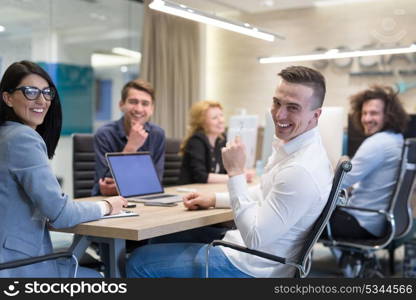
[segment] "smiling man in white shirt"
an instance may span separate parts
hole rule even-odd
[[[273,144],[273,152],[266,166],[260,185],[249,188],[244,177],[245,150],[243,145],[238,138],[223,148],[223,157],[224,165],[230,178],[228,185],[229,193],[206,194],[192,193],[184,197],[184,205],[190,210],[213,207],[220,208],[229,207],[233,209],[237,229],[228,231],[223,239],[243,246],[289,258],[297,257],[302,246],[313,224],[321,212],[327,200],[332,181],[332,169],[321,139],[317,126],[325,94],[325,79],[318,71],[302,66],[292,66],[283,70],[278,74],[282,79],[275,92],[271,109],[271,113],[274,121],[276,138]],[[136,249],[128,260],[127,275],[131,277],[204,277],[206,244],[178,243],[177,244],[151,245]],[[215,277],[293,277],[295,268],[227,248],[216,247],[210,250],[210,276]]]

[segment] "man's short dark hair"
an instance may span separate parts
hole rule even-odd
[[[361,120],[362,108],[364,103],[371,100],[378,99],[384,102],[384,126],[381,131],[391,130],[397,133],[402,133],[406,130],[409,119],[409,117],[402,105],[399,98],[393,88],[388,86],[374,85],[373,86],[350,97],[351,105],[351,115],[353,123],[359,130],[364,131]]]
[[[290,67],[283,69],[278,75],[284,80],[290,83],[300,84],[305,85],[313,89],[313,95],[316,101],[316,105],[312,109],[322,107],[324,101],[326,90],[325,78],[321,73],[313,69],[307,67],[301,66],[290,66]]]
[[[121,99],[123,103],[127,99],[128,91],[132,88],[138,90],[143,91],[147,93],[151,96],[153,104],[154,102],[154,89],[150,83],[142,79],[135,79],[125,84],[121,92]]]

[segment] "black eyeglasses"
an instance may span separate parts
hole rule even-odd
[[[23,94],[27,100],[37,100],[40,95],[40,93],[42,93],[45,100],[50,101],[54,99],[56,95],[56,91],[53,88],[49,87],[45,88],[42,90],[36,87],[28,86],[22,86],[8,91],[11,93],[18,90],[22,91]]]

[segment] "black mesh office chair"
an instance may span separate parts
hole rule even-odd
[[[402,153],[402,158],[399,170],[395,189],[387,210],[377,210],[347,206],[342,207],[345,209],[358,210],[384,215],[386,223],[386,229],[384,235],[376,239],[370,239],[334,238],[331,233],[330,224],[327,228],[327,238],[320,240],[324,245],[333,248],[337,248],[343,251],[346,256],[345,260],[352,269],[351,277],[384,277],[380,264],[375,252],[386,248],[394,239],[402,237],[408,233],[411,228],[413,222],[410,202],[415,182],[416,168],[416,138],[405,139],[405,141]]]
[[[410,241],[415,238],[416,238],[416,219],[413,218],[412,225],[408,233],[407,234],[396,237],[386,246],[386,250],[388,251],[389,255],[389,268],[390,274],[395,274],[396,270],[395,265],[396,267],[395,260],[395,250],[399,247]]]
[[[330,193],[326,205],[318,218],[315,222],[306,240],[298,258],[295,260],[291,261],[284,258],[257,250],[251,249],[220,240],[214,240],[207,248],[206,273],[206,277],[209,277],[209,251],[211,246],[223,246],[254,255],[280,263],[290,265],[296,268],[295,277],[306,277],[309,272],[311,264],[311,255],[312,249],[328,222],[336,205],[339,200],[341,189],[340,187],[345,174],[350,171],[352,167],[350,162],[347,157],[341,157],[336,168]]]
[[[95,155],[93,142],[94,136],[93,134],[73,134],[73,192],[74,198],[90,197],[92,189],[94,185],[95,173]],[[102,263],[93,258],[89,254],[85,253],[80,260],[80,265],[98,269],[102,267]],[[99,247],[96,243],[92,243],[90,246],[95,252],[100,253]]]
[[[166,141],[165,160],[164,169],[163,182],[163,186],[168,186],[177,185],[178,183],[180,172],[182,158],[179,154],[180,147],[181,141],[180,139],[171,138],[167,138]]]
[[[94,183],[95,171],[95,155],[93,143],[93,134],[73,134],[73,188],[74,198],[87,197],[91,196],[91,191],[93,187]]]
[[[389,266],[391,275],[395,273],[395,249],[414,236],[416,229],[414,225],[415,222],[413,218],[411,203],[414,188],[416,171],[411,168],[416,168],[416,138],[410,138],[406,140],[404,151],[408,152],[403,154],[407,161],[404,167],[402,163],[402,168],[406,168],[407,170],[403,176],[402,183],[403,186],[398,193],[396,203],[394,210],[395,224],[395,234],[393,239],[386,247],[389,254]]]

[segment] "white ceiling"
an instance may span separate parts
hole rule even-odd
[[[265,12],[267,11],[280,10],[313,7],[316,2],[323,2],[323,0],[209,0],[173,0],[173,2],[184,4],[192,7],[213,13],[223,14],[224,13],[234,12],[251,13],[251,14]],[[345,0],[324,0],[326,2],[330,3],[345,2]]]
[[[7,31],[0,33],[0,37],[9,34],[16,34],[35,31],[39,29],[50,28],[60,31],[89,34],[94,40],[110,37],[118,34],[131,35],[136,35],[139,30],[135,30],[139,25],[137,14],[139,13],[136,8],[142,6],[135,1],[121,0],[0,0],[0,25],[5,26]],[[321,0],[172,0],[183,4],[212,13],[223,14],[240,12],[247,13],[256,13],[268,11],[306,7],[312,7],[314,3]],[[324,0],[335,2],[344,0]]]
[[[0,0],[0,24],[6,28],[5,32],[0,32],[0,40],[18,38],[32,37],[34,33],[49,34],[57,32],[65,45],[70,45],[81,48],[86,47],[90,49],[101,50],[110,49],[115,46],[136,49],[140,47],[143,6],[136,1],[120,0]],[[246,13],[257,13],[274,10],[289,9],[312,6],[319,0],[173,0],[173,1],[212,13],[221,14],[227,17],[227,13],[234,14],[239,12]],[[334,2],[344,0],[324,0]],[[232,19],[232,15],[228,16]]]

